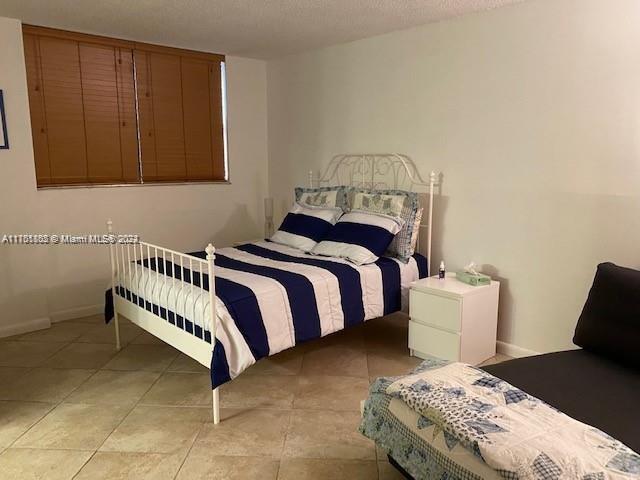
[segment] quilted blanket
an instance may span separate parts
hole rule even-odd
[[[379,384],[384,386],[388,395],[399,398],[422,417],[419,421],[426,425],[436,425],[448,444],[460,444],[482,459],[485,463],[507,479],[531,479],[540,480],[571,479],[594,480],[640,478],[640,455],[600,430],[575,420],[502,380],[472,366],[434,359],[423,362],[412,374]]]

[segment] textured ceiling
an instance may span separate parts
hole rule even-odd
[[[412,27],[472,12],[494,8],[522,0],[0,0],[0,16],[18,18],[28,23],[213,52],[260,58],[272,58]]]

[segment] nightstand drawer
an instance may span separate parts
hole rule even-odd
[[[435,326],[456,332],[461,330],[461,307],[459,299],[448,298],[422,292],[415,290],[410,290],[410,316],[414,321]]]
[[[418,356],[429,355],[448,360],[458,361],[460,357],[460,335],[455,333],[448,332],[414,322],[415,321],[409,321],[409,348],[415,352],[423,354]]]

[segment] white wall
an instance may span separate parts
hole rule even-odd
[[[0,17],[0,43],[2,50],[0,73],[0,89],[4,89],[11,150],[0,150],[0,233],[103,233],[107,218],[112,218],[116,229],[122,232],[140,234],[144,240],[182,251],[202,250],[210,240],[220,247],[235,240],[255,238],[263,229],[262,200],[267,191],[267,148],[266,65],[262,61],[227,57],[229,147],[231,185],[195,185],[62,189],[36,191],[36,187],[20,21]],[[107,248],[98,246],[16,246],[0,245],[0,336],[47,325],[50,318],[57,319],[74,312],[91,311],[101,304],[109,276]]]
[[[400,151],[413,157],[425,174],[432,169],[444,172],[443,196],[438,203],[434,261],[444,258],[452,270],[471,260],[487,265],[486,270],[502,280],[499,339],[538,352],[570,347],[573,330],[598,262],[607,260],[640,267],[640,3],[636,0],[538,0],[277,60],[268,63],[269,157],[270,187],[281,215],[291,199],[293,185],[306,183],[306,171],[319,167],[335,153]]]

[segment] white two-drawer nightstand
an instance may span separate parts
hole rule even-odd
[[[493,280],[489,286],[471,286],[457,280],[454,274],[449,274],[442,281],[436,277],[430,277],[414,282],[410,291],[410,316],[408,345],[412,355],[422,358],[433,356],[449,360],[459,361],[476,365],[496,355],[497,319],[499,291],[499,282]]]

